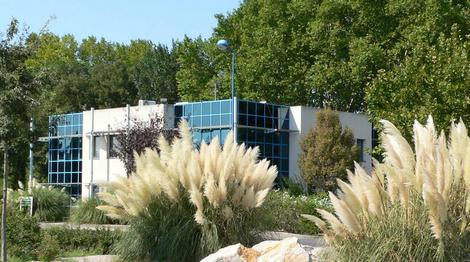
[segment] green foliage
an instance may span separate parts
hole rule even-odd
[[[329,109],[316,112],[316,124],[301,141],[301,153],[299,159],[299,166],[301,171],[301,175],[307,184],[308,190],[312,192],[323,191],[331,191],[336,188],[336,178],[346,178],[346,169],[352,169],[354,165],[354,161],[359,159],[359,150],[355,144],[353,133],[348,129],[343,130],[339,118],[338,114]]]
[[[145,53],[141,61],[134,66],[132,76],[132,80],[138,91],[138,97],[141,99],[154,100],[158,101],[162,98],[166,98],[169,103],[173,103],[178,102],[177,86],[176,77],[176,73],[178,70],[178,64],[173,50],[169,50],[166,46],[159,44],[155,46],[152,44],[150,49]]]
[[[24,30],[20,30],[20,24],[16,19],[12,19],[8,28],[5,33],[0,35],[0,140],[3,144],[1,149],[3,153],[6,149],[10,157],[8,163],[10,180],[9,187],[17,185],[17,181],[24,181],[24,176],[26,169],[27,146],[30,140],[29,127],[29,120],[33,106],[37,105],[35,97],[39,88],[38,81],[26,68],[24,63],[31,54],[31,50],[26,43],[26,39],[28,32]]]
[[[287,191],[289,194],[290,195],[295,197],[298,196],[305,194],[303,185],[299,182],[296,181],[289,177],[284,177],[281,181],[281,185],[283,189]]]
[[[178,87],[187,99],[213,98],[214,82],[222,81],[224,90],[229,90],[230,55],[214,49],[215,42],[222,38],[228,39],[237,52],[236,81],[238,97],[287,104],[298,104],[332,108],[336,110],[355,112],[367,112],[376,125],[381,118],[391,120],[410,138],[412,128],[406,124],[416,119],[423,121],[427,115],[432,114],[439,128],[446,128],[450,120],[462,117],[464,121],[470,122],[468,98],[470,90],[468,84],[470,76],[469,61],[470,3],[466,1],[311,1],[307,0],[289,1],[276,1],[248,0],[243,2],[234,11],[224,15],[217,15],[218,23],[211,38],[204,41],[200,39],[186,39],[177,55],[181,70],[178,74]],[[225,76],[220,78],[220,72],[225,72]]]
[[[41,230],[39,226],[38,219],[18,210],[19,209],[9,207],[7,219],[7,251],[9,256],[15,261],[27,261],[39,259],[42,261],[51,261],[58,256],[78,250],[85,254],[109,254],[113,245],[121,238],[121,231],[112,231],[100,229],[94,230],[73,229],[62,227],[57,227]]]
[[[113,221],[108,218],[104,212],[96,208],[98,206],[104,204],[97,198],[90,198],[83,201],[80,201],[76,207],[71,207],[70,218],[70,222],[78,224],[111,224]]]
[[[44,232],[42,235],[41,243],[38,249],[38,259],[42,261],[53,261],[59,254],[60,246],[59,241],[58,239],[47,232]]]
[[[29,35],[27,45],[31,53],[23,62],[23,67],[40,82],[41,91],[35,98],[38,104],[33,110],[38,134],[44,135],[48,130],[47,116],[57,114],[87,110],[91,107],[98,108],[118,107],[137,103],[138,99],[158,100],[164,97],[170,102],[175,102],[178,98],[176,87],[176,72],[178,68],[173,52],[163,45],[154,45],[151,41],[139,40],[132,41],[128,44],[121,44],[111,42],[91,36],[79,42],[71,34],[60,37],[49,32],[42,32]],[[39,161],[35,169],[41,171],[43,175],[47,170],[47,162]],[[40,148],[43,155],[47,149],[38,145],[34,148]],[[26,150],[22,157],[24,165],[27,154]],[[27,149],[27,145],[21,148]]]
[[[457,26],[454,26],[450,36],[442,34],[432,43],[416,43],[411,52],[403,61],[401,66],[388,71],[382,70],[375,81],[374,80],[368,89],[367,97],[369,113],[374,116],[375,123],[381,119],[387,119],[395,123],[409,139],[413,132],[411,124],[414,120],[423,121],[431,114],[438,129],[445,129],[451,121],[460,118],[470,123],[470,114],[468,98],[470,94],[470,89],[468,85],[470,78],[470,38],[462,35]]]
[[[22,212],[15,208],[8,208],[7,225],[7,251],[8,255],[21,259],[23,261],[30,260],[35,258],[35,253],[38,246],[41,238],[40,233],[40,229],[39,224],[37,218],[28,215]]]
[[[288,191],[273,191],[269,193],[267,198],[257,216],[265,230],[274,231],[282,231],[291,233],[316,235],[321,231],[312,223],[300,216],[303,214],[307,214],[315,215],[316,213],[315,209],[320,208],[328,210],[332,209],[331,205],[326,194],[320,193],[307,196],[303,195],[295,196],[290,195]]]
[[[48,235],[59,241],[60,245],[59,255],[60,255],[74,251],[79,250],[85,253],[92,254],[110,254],[112,248],[121,237],[122,233],[119,231],[114,231],[103,229],[90,230],[84,229],[75,229],[63,227],[56,227],[43,230],[43,235]]]
[[[183,261],[196,261],[208,253],[203,251],[204,247],[201,244],[202,233],[199,226],[194,219],[192,206],[185,206],[183,203],[189,204],[189,202],[184,202],[176,204],[167,200],[157,201],[152,202],[148,209],[149,211],[148,215],[136,218],[130,221],[130,228],[122,237],[115,247],[114,252],[124,261]]]
[[[210,54],[215,53],[215,46],[208,42],[200,38],[192,39],[185,37],[182,42],[176,43],[175,48],[175,52],[179,66],[179,70],[176,74],[178,93],[180,94],[182,101],[191,101],[208,100],[214,98],[214,87],[216,83],[213,79],[217,72],[214,66],[213,58]],[[218,94],[218,97],[226,97],[229,93],[228,88],[225,93]]]
[[[63,221],[68,216],[69,212],[69,206],[71,202],[70,196],[62,190],[52,187],[47,187],[39,186],[33,188],[32,193],[33,198],[35,202],[35,207],[34,216],[38,218],[41,221],[46,221],[50,222]]]

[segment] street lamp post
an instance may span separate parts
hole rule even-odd
[[[234,137],[234,141],[237,142],[237,137],[236,116],[237,112],[236,108],[235,83],[235,70],[236,54],[235,49],[231,48],[229,43],[226,39],[222,39],[217,42],[217,47],[221,50],[226,52],[230,51],[232,55],[231,77],[231,103],[232,113],[231,126]]]

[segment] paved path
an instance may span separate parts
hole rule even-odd
[[[82,229],[95,230],[99,229],[118,230],[127,230],[129,226],[128,225],[108,224],[75,224],[64,222],[51,223],[47,222],[41,222],[40,224],[40,228],[42,229],[46,229],[56,227],[65,227],[75,229]]]
[[[313,247],[324,247],[327,245],[322,236],[316,235],[308,235],[296,234],[284,232],[264,232],[266,233],[262,233],[262,235],[263,239],[268,240],[280,240],[291,237],[295,237],[298,238],[298,242],[303,245],[307,245]]]

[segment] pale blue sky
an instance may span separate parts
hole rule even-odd
[[[22,23],[29,25],[32,32],[38,32],[51,16],[57,17],[49,24],[49,30],[57,35],[72,34],[79,40],[91,35],[104,38],[111,41],[128,43],[131,39],[144,39],[171,45],[172,39],[182,39],[185,34],[191,37],[196,37],[200,35],[205,38],[210,37],[213,29],[217,24],[214,15],[218,13],[226,14],[239,6],[241,0],[177,0],[173,1],[153,0],[140,0],[134,1],[112,0],[0,0],[0,32],[4,32],[11,18],[16,17]]]

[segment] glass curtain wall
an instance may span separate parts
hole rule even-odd
[[[225,100],[208,101],[192,103],[175,104],[175,127],[183,119],[187,120],[191,129],[192,127],[193,140],[196,145],[200,145],[201,141],[210,142],[214,138],[218,136],[223,145],[225,139],[231,128],[231,119],[232,115],[231,104],[231,99]]]
[[[71,114],[51,116],[49,118],[48,151],[48,184],[59,187],[65,187],[67,192],[74,197],[78,197],[81,195],[82,169],[82,131],[83,117],[82,113],[71,113]]]
[[[287,177],[289,170],[289,107],[279,105],[249,101],[240,100],[238,103],[238,143],[243,142],[251,147],[258,146],[260,150],[260,157],[269,159],[273,165],[277,165],[280,177]]]
[[[260,150],[260,157],[269,159],[272,164],[277,165],[279,172],[279,176],[288,176],[289,166],[289,107],[285,106],[241,100],[237,100],[237,122],[238,134],[237,141],[252,147],[258,146]],[[187,120],[192,130],[194,143],[199,146],[202,141],[207,142],[218,135],[222,145],[231,127],[231,119],[232,115],[231,104],[231,99],[225,100],[207,101],[192,103],[180,103],[175,105],[175,126],[183,119]]]

